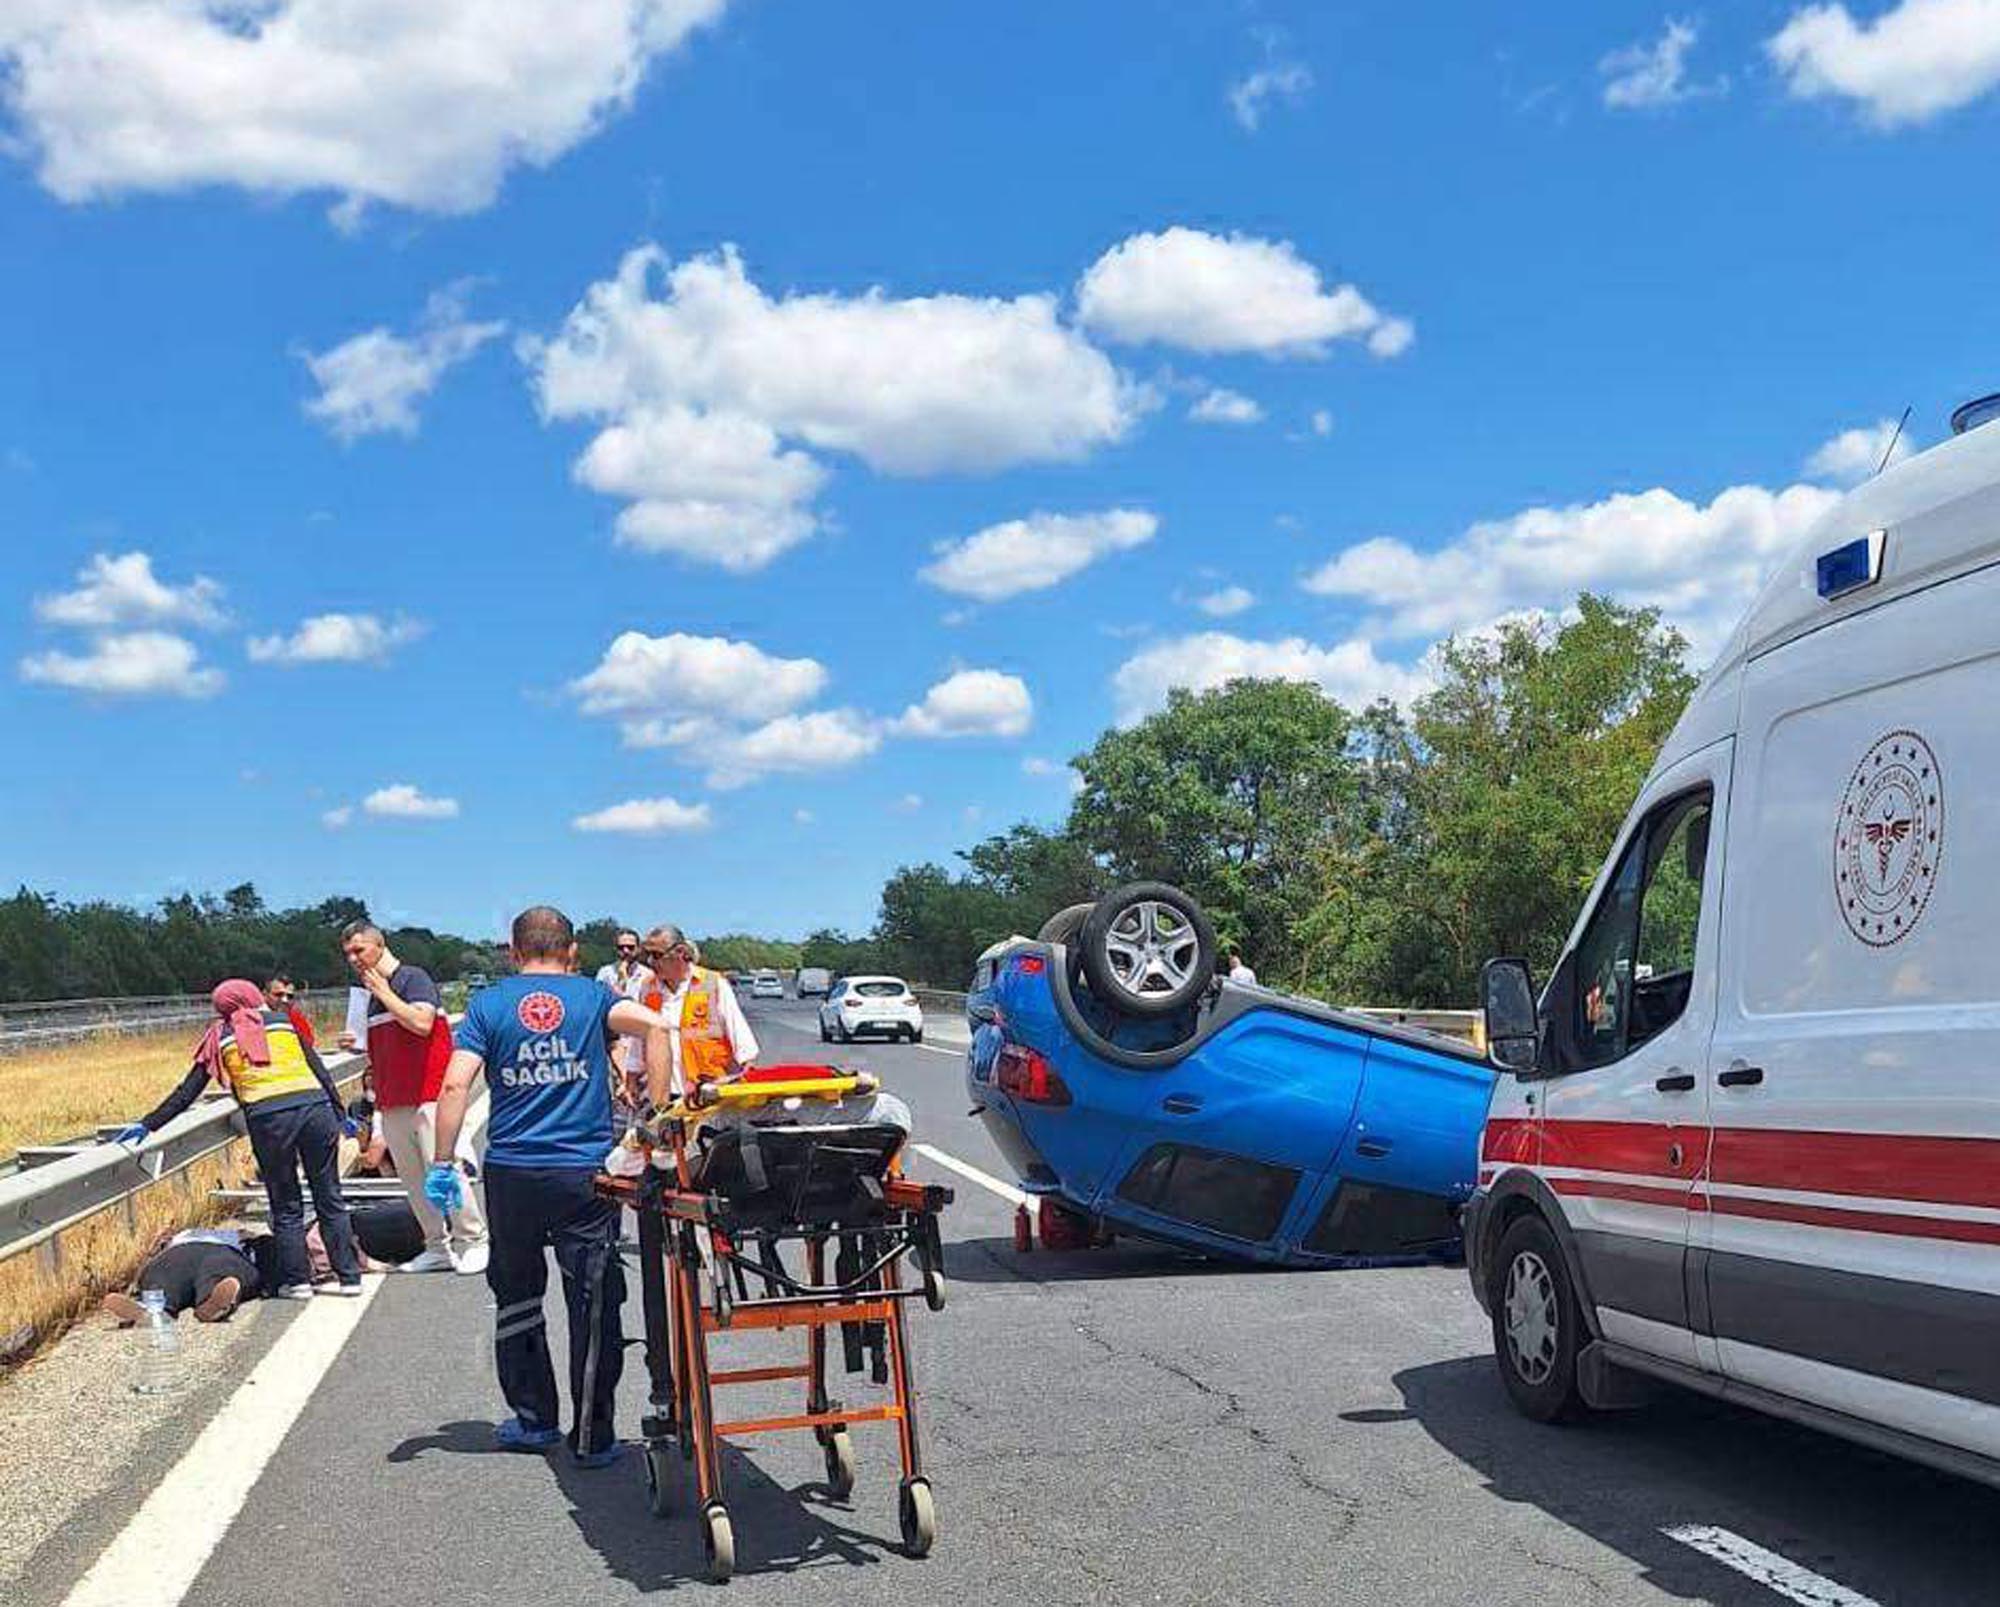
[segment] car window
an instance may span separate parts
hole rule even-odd
[[[855,991],[864,997],[899,997],[907,991],[904,985],[898,982],[880,981],[882,982],[865,982],[856,985]]]
[[[1691,985],[1713,794],[1703,789],[1672,799],[1655,809],[1632,835],[1576,948],[1577,1039],[1583,1067],[1605,1065],[1622,1057],[1672,1024],[1685,1007]]]

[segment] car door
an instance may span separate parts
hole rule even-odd
[[[2000,744],[2000,571],[1990,567],[1849,616],[1762,655],[1747,666],[1739,722],[1739,802],[1731,825],[1728,943],[1743,956],[1722,996],[1709,1068],[1716,1117],[1704,1286],[1721,1368],[1733,1379],[1991,1457],[2000,1455],[2000,1075],[2000,951],[1995,948],[1995,890],[2000,887]]]
[[[1563,1051],[1541,1089],[1540,1173],[1556,1196],[1570,1227],[1601,1330],[1608,1339],[1695,1366],[1686,1278],[1695,1186],[1705,1161],[1708,1133],[1706,1064],[1714,1015],[1723,868],[1721,821],[1728,797],[1732,743],[1725,739],[1679,761],[1650,782],[1563,964],[1571,971],[1552,1002],[1568,1016],[1551,1030]]]
[[[1369,1042],[1365,1035],[1306,1009],[1291,1009],[1275,999],[1244,1010],[1172,1067],[1119,1075],[1106,1096],[1125,1106],[1131,1137],[1098,1203],[1108,1214],[1153,1219],[1179,1236],[1241,1252],[1245,1243],[1278,1249],[1297,1241],[1306,1224],[1306,1212],[1347,1131],[1362,1082]]]

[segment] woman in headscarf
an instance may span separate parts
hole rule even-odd
[[[269,1008],[259,987],[247,980],[228,980],[214,989],[211,998],[217,1017],[199,1042],[188,1075],[158,1107],[114,1135],[114,1142],[136,1146],[191,1105],[210,1081],[231,1090],[240,1105],[269,1203],[272,1232],[277,1242],[278,1296],[305,1300],[313,1295],[299,1170],[303,1164],[325,1246],[336,1276],[335,1293],[360,1293],[360,1264],[339,1177],[337,1148],[347,1119],[331,1077],[313,1046],[303,1040],[285,1011]]]

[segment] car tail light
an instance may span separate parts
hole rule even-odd
[[[1072,1102],[1071,1093],[1059,1075],[1041,1054],[1018,1045],[1009,1045],[1000,1050],[993,1081],[1004,1092],[1022,1102],[1053,1106],[1069,1106]]]
[[[1040,956],[1020,956],[1015,963],[1018,973],[1022,975],[1042,975],[1046,968],[1046,961]]]
[[[856,1010],[862,1007],[860,998],[854,996],[850,996],[843,1001],[843,1007],[850,1010]]]

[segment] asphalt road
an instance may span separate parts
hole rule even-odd
[[[940,1540],[929,1560],[911,1563],[897,1549],[894,1442],[883,1425],[856,1429],[861,1484],[849,1503],[829,1500],[811,1436],[759,1437],[725,1461],[739,1559],[729,1600],[898,1603],[1481,1603],[1540,1607],[1689,1601],[1760,1607],[1790,1599],[1841,1607],[2000,1602],[2000,1496],[1780,1424],[1683,1396],[1580,1428],[1540,1429],[1513,1414],[1494,1375],[1484,1320],[1457,1269],[1261,1273],[1205,1266],[1138,1245],[1067,1255],[1014,1252],[1007,1203],[919,1158],[911,1168],[959,1187],[946,1227],[952,1299],[944,1314],[912,1313]],[[623,1602],[666,1591],[709,1592],[693,1523],[648,1516],[639,1458],[601,1473],[490,1449],[490,1423],[503,1412],[491,1374],[490,1303],[479,1279],[390,1278],[313,1396],[185,1599],[241,1607],[381,1601],[399,1606]],[[990,1172],[1001,1166],[965,1109],[960,1061],[938,1028],[929,1046],[859,1046],[830,1053],[878,1071],[917,1111],[918,1138]],[[1683,1524],[1721,1527],[1853,1594],[1783,1596],[1664,1532]],[[819,1054],[809,1011],[791,1004],[756,1012],[769,1057]],[[76,1540],[30,1577],[29,1602],[61,1602],[90,1549]],[[644,1381],[636,1350],[625,1375],[622,1426],[636,1429]],[[795,1409],[762,1386],[737,1392],[745,1408]],[[749,1343],[736,1366],[770,1353]]]

